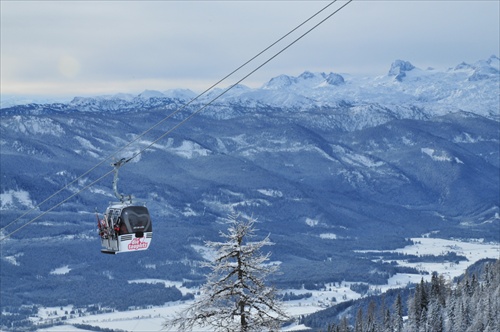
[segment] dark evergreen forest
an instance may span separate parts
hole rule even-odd
[[[433,273],[430,283],[422,281],[418,284],[404,289],[392,290],[382,295],[369,297],[356,301],[345,302],[320,312],[302,318],[301,322],[317,331],[336,332],[482,332],[500,331],[500,264],[500,260],[482,260],[471,266],[465,275],[451,282],[447,282],[443,276]]]

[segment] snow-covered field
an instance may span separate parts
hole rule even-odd
[[[408,263],[404,261],[398,261],[399,265],[415,267],[419,270],[430,272],[426,275],[400,274],[391,277],[386,285],[370,286],[371,290],[375,288],[385,291],[391,288],[397,288],[407,284],[420,282],[421,278],[430,281],[431,272],[436,271],[449,279],[461,275],[468,266],[481,259],[486,258],[498,259],[500,255],[500,243],[484,243],[480,241],[469,241],[449,240],[423,237],[412,239],[416,244],[394,251],[402,253],[417,255],[438,255],[451,252],[467,257],[468,261],[457,263]],[[71,324],[86,324],[103,328],[118,329],[128,331],[160,331],[164,322],[176,312],[187,306],[190,302],[171,302],[162,306],[146,309],[117,312],[66,319],[64,325],[37,330],[49,332],[67,332],[82,331]],[[284,302],[288,313],[292,317],[309,314],[326,308],[340,302],[359,298],[360,294],[353,292],[350,288],[351,283],[345,281],[341,284],[327,284],[323,290],[315,291],[300,289],[293,289],[283,290],[283,292],[291,292],[295,294],[312,293],[312,297],[305,299]],[[63,316],[65,312],[71,312],[71,307],[65,308],[48,308],[40,309],[37,320],[41,323]],[[174,285],[181,286],[171,282],[162,280],[134,280],[133,282],[164,282],[166,287]],[[302,328],[305,326],[291,325],[284,330],[291,331]],[[185,289],[180,289],[184,293],[191,290]]]
[[[485,243],[477,240],[465,241],[423,237],[421,238],[411,238],[416,244],[393,251],[399,253],[415,255],[440,255],[452,252],[466,257],[469,261],[460,261],[458,264],[449,262],[445,263],[409,263],[403,260],[397,261],[399,265],[404,266],[413,267],[421,271],[426,271],[430,273],[426,275],[404,274],[397,274],[390,278],[387,285],[381,287],[382,292],[392,288],[403,286],[409,283],[418,283],[422,278],[426,281],[430,281],[431,277],[431,273],[435,271],[445,276],[446,279],[450,280],[464,273],[467,267],[481,259],[487,258],[500,259],[500,243]]]

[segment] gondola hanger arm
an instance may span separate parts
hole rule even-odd
[[[114,167],[114,171],[113,188],[115,196],[119,199],[121,203],[124,203],[126,199],[127,200],[132,204],[132,195],[127,196],[119,193],[117,186],[119,178],[118,177],[119,168],[131,160],[133,158],[125,159],[127,158],[123,158],[118,161],[110,165]]]

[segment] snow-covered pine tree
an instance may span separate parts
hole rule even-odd
[[[415,292],[413,296],[409,296],[407,305],[408,307],[408,319],[405,325],[405,332],[418,332],[419,328],[419,321],[421,313],[420,305],[417,299],[420,297],[420,285],[416,283],[415,288]]]
[[[367,312],[366,321],[364,325],[364,332],[377,332],[378,328],[376,320],[376,306],[374,301],[370,301]]]
[[[436,297],[431,297],[431,301],[429,302],[427,316],[425,320],[425,329],[428,331],[437,332],[444,332],[445,330],[444,324],[443,313],[444,308],[440,304],[438,295],[436,293]]]
[[[199,297],[187,308],[165,323],[164,327],[178,330],[191,330],[201,327],[205,327],[215,331],[268,331],[278,330],[282,324],[288,317],[282,307],[282,303],[276,296],[276,289],[265,284],[266,278],[271,274],[277,272],[278,266],[268,264],[270,253],[265,255],[261,253],[261,248],[272,244],[268,236],[263,240],[256,242],[248,241],[255,236],[255,220],[238,215],[229,215],[228,220],[229,227],[227,233],[220,233],[225,242],[206,242],[207,247],[217,250],[215,260],[206,264],[211,270],[206,283],[201,289]]]
[[[340,326],[340,332],[351,332],[351,330],[346,316],[344,316],[341,321]]]
[[[390,310],[388,309],[386,309],[383,317],[383,322],[382,331],[385,332],[393,332],[394,330],[393,326],[392,326]]]
[[[392,320],[393,330],[395,332],[402,332],[403,330],[403,307],[401,295],[402,294],[398,293],[394,304],[394,311]]]
[[[354,332],[363,332],[363,312],[361,307],[360,307],[357,312],[356,317],[354,329]]]

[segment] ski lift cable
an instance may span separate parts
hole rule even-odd
[[[125,163],[130,161],[151,147],[163,138],[198,114],[236,86],[253,74],[297,42],[327,20],[346,6],[354,0],[349,0],[343,5],[311,28],[290,43],[265,61],[247,74],[235,83],[219,94],[211,100],[198,109],[176,125],[164,133],[151,143],[128,159]]]
[[[0,239],[0,242],[10,237],[17,232],[40,218],[66,202],[77,195],[91,187],[109,175],[114,172],[114,170],[110,170],[105,174],[100,177],[96,180],[87,185],[78,191],[74,193],[65,199],[61,201],[47,210],[42,213],[11,232]]]
[[[244,67],[284,39],[321,13],[334,4],[338,0],[334,0],[304,21],[248,60],[215,83],[192,99],[187,103],[181,106],[149,128],[122,147],[113,152],[97,164],[70,182],[50,196],[27,211],[5,226],[0,229],[3,231],[24,217],[37,209],[51,199],[63,191],[67,189],[82,178],[90,173],[106,162],[114,157],[120,152],[126,149],[157,127],[181,111],[207,93],[221,83]]]
[[[123,164],[127,163],[146,151],[166,136],[198,114],[236,86],[253,74],[304,37],[352,2],[354,0],[348,0],[348,1],[325,18],[298,37],[286,46],[265,61],[228,88],[198,109],[183,120],[173,127],[166,131],[155,140],[141,150],[137,152],[131,157],[126,160]],[[21,229],[30,224],[75,196],[84,191],[103,179],[115,170],[111,170],[79,191],[68,197],[41,214],[27,222],[23,225],[0,239],[2,241],[8,238]],[[150,131],[159,124],[156,124],[145,132],[145,133]],[[192,100],[181,108],[182,109],[201,95]],[[238,68],[240,68],[247,64],[250,60],[246,63]],[[329,5],[333,4],[336,0],[329,4]],[[210,88],[203,93],[205,93],[212,88]],[[223,79],[225,79],[231,75],[229,75]],[[127,147],[132,143],[128,143]],[[125,148],[121,148],[118,152]],[[160,121],[163,122],[166,118]],[[136,139],[131,142],[134,142],[138,139]],[[99,164],[100,166],[104,161]],[[2,231],[6,228],[4,227]]]

